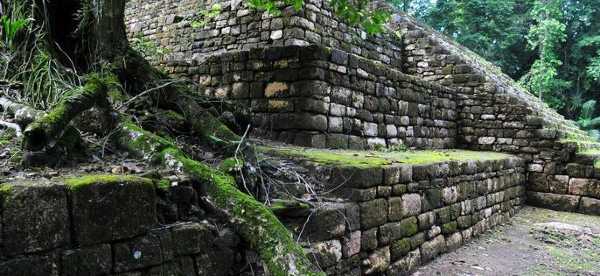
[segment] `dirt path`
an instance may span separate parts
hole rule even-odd
[[[441,256],[433,262],[423,267],[413,274],[419,276],[444,275],[600,275],[600,216],[592,216],[554,211],[525,206],[513,219],[510,224],[497,227],[454,252]]]

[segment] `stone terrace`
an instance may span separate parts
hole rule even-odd
[[[370,148],[455,149],[501,152],[511,155],[495,160],[481,161],[483,152],[467,161],[432,162],[427,165],[405,164],[381,164],[376,168],[361,166],[344,167],[328,160],[311,160],[327,170],[345,175],[343,183],[334,175],[316,175],[320,181],[334,187],[341,186],[336,197],[343,202],[332,207],[336,212],[358,216],[355,224],[332,224],[334,230],[322,232],[311,239],[314,251],[331,248],[335,250],[318,258],[317,263],[333,274],[366,274],[386,271],[392,275],[405,273],[416,260],[420,263],[473,237],[468,229],[486,229],[502,220],[523,202],[550,208],[595,214],[600,214],[599,169],[596,154],[586,154],[600,147],[571,121],[565,119],[519,86],[496,67],[448,38],[404,15],[396,15],[388,27],[395,32],[372,36],[338,21],[325,1],[309,0],[301,12],[285,9],[283,16],[274,16],[251,10],[238,1],[222,2],[222,13],[197,30],[191,27],[191,18],[202,5],[209,6],[217,2],[203,3],[193,0],[128,1],[127,21],[130,37],[144,36],[173,51],[166,58],[153,61],[175,76],[191,79],[199,84],[199,93],[236,102],[251,110],[255,135],[292,144],[319,148],[364,149]],[[390,169],[399,167],[404,178],[388,182]],[[342,158],[346,152],[330,153],[347,163],[353,163],[354,158]],[[337,221],[326,214],[324,221]],[[428,203],[433,196],[435,208]],[[395,267],[401,267],[402,272],[395,273]]]

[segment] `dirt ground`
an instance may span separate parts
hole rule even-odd
[[[592,216],[554,211],[531,207],[524,207],[508,224],[497,227],[453,252],[439,257],[431,263],[419,269],[413,276],[446,275],[600,275],[600,216]]]

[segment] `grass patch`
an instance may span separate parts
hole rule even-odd
[[[70,189],[75,190],[94,184],[130,184],[137,183],[149,185],[153,185],[152,180],[136,176],[126,175],[88,175],[79,177],[66,179],[65,183]]]
[[[275,148],[269,147],[259,147],[258,150],[264,153],[284,157],[288,157],[304,159],[321,164],[339,166],[358,167],[363,168],[387,166],[394,164],[428,164],[452,161],[483,160],[497,160],[511,157],[511,155],[501,153],[476,151],[456,150],[439,150],[435,151],[431,150],[392,152],[383,152],[340,150],[312,149],[297,147],[279,147]]]

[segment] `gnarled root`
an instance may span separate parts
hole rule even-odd
[[[230,217],[232,223],[237,226],[237,231],[248,244],[259,253],[267,268],[274,275],[323,275],[319,272],[316,272],[300,246],[293,240],[290,233],[267,207],[257,201],[249,195],[238,190],[232,177],[220,171],[211,168],[206,165],[186,157],[184,153],[168,140],[143,130],[132,123],[127,123],[122,126],[121,141],[129,150],[147,158],[161,161],[163,165],[187,174],[199,182],[208,182],[207,194],[216,206],[226,212]]]

